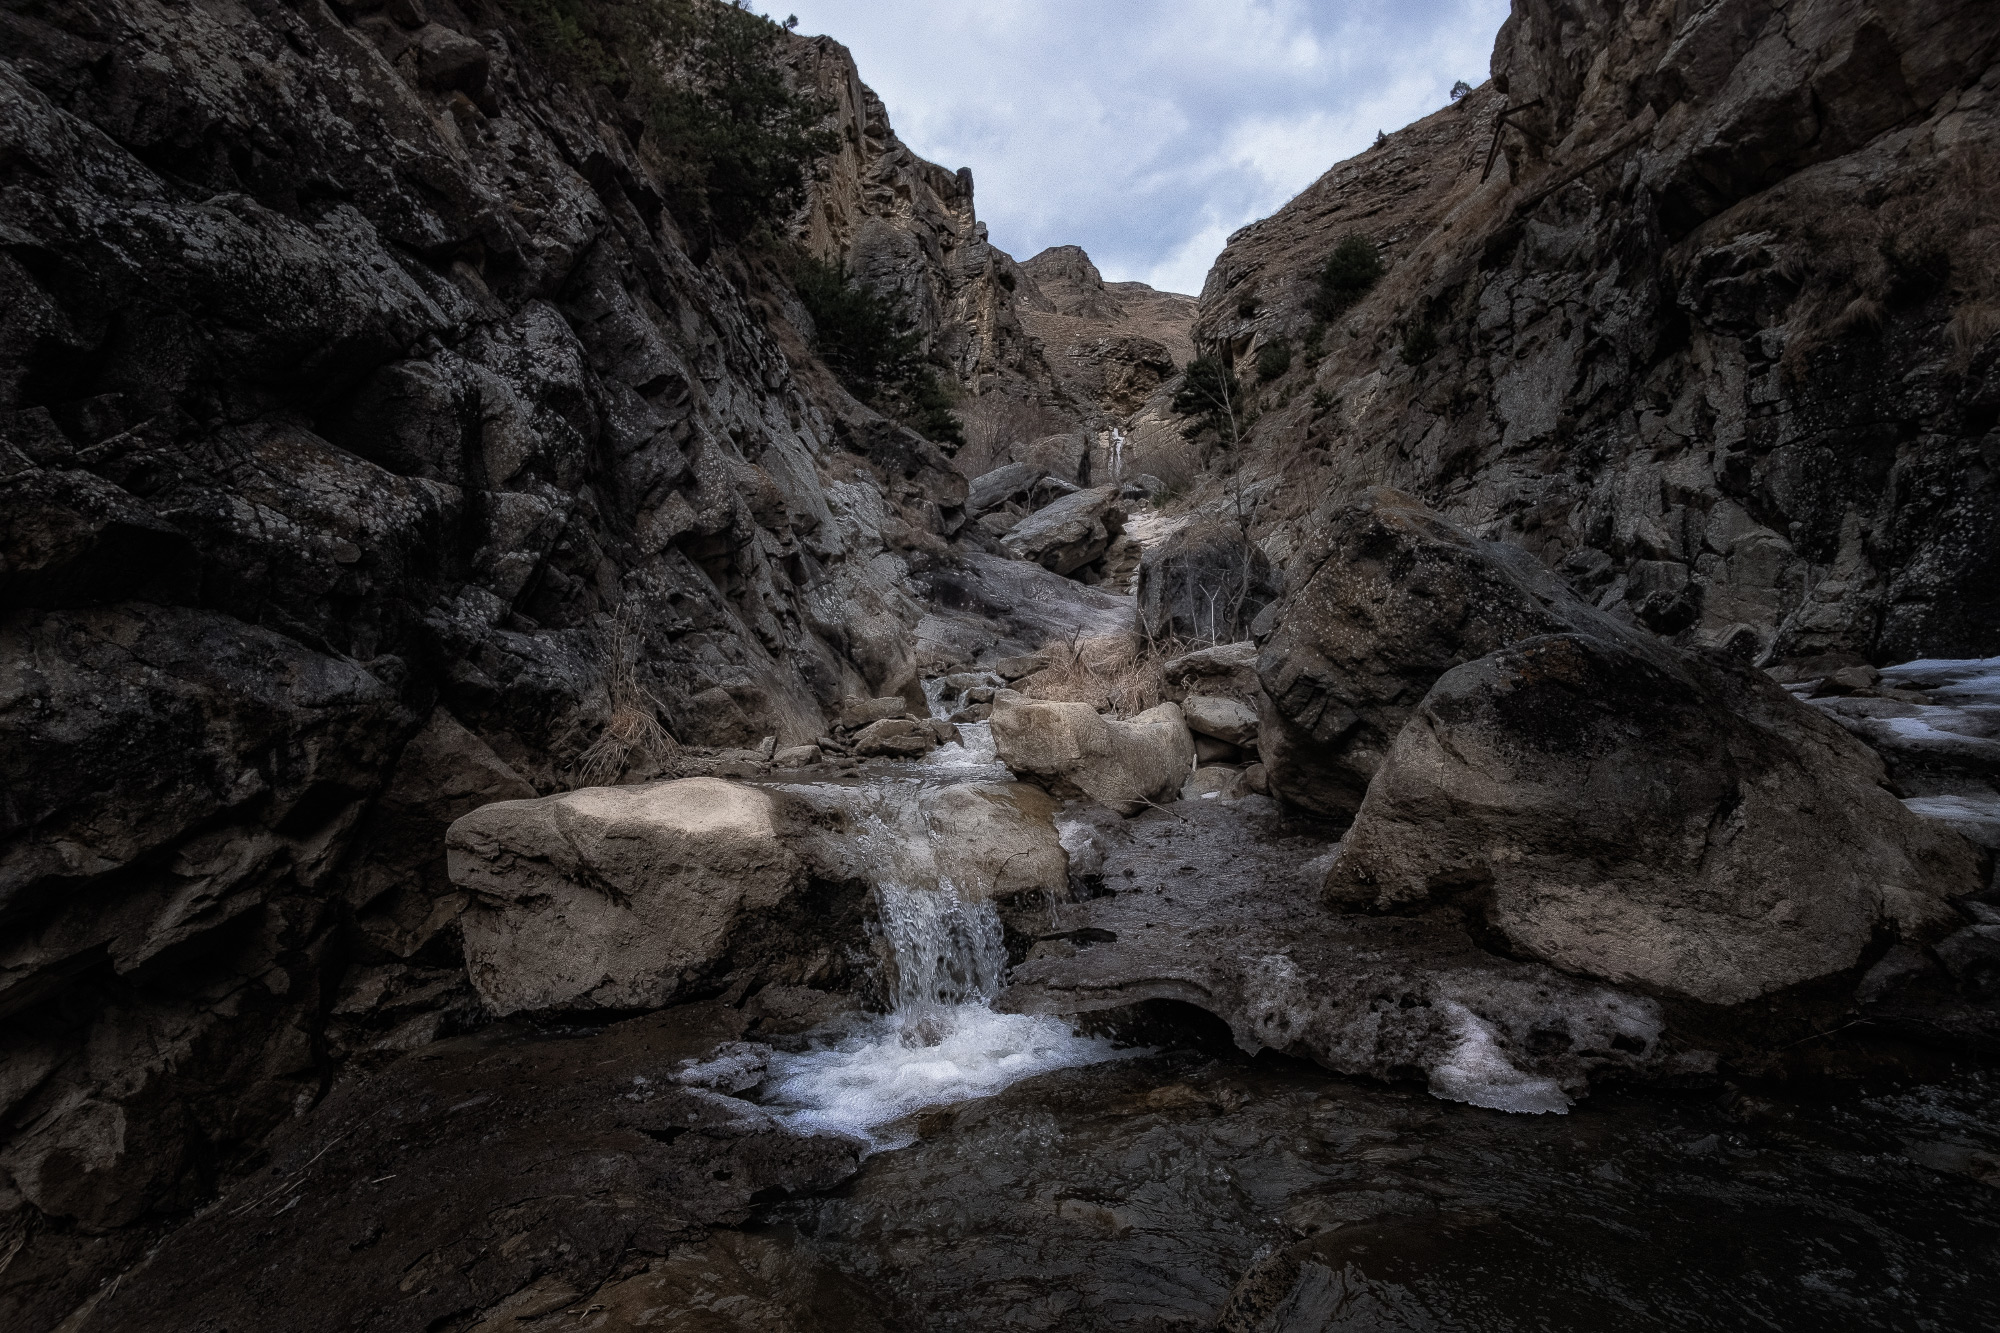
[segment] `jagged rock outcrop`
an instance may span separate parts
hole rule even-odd
[[[1754,669],[1690,657],[1670,664],[1621,644],[1574,633],[1532,638],[1444,673],[1397,736],[1325,878],[1330,900],[1371,910],[1410,910],[1453,895],[1476,901],[1483,921],[1517,952],[1579,975],[1714,1004],[1734,1004],[1854,967],[1878,935],[1932,942],[1960,924],[1950,901],[1981,889],[1978,856],[1960,836],[1907,811],[1888,789],[1879,758]]]
[[[1021,558],[1038,564],[1058,574],[1073,575],[1104,556],[1122,531],[1127,516],[1116,487],[1103,487],[1067,495],[1013,523],[1001,539],[1001,546]]]
[[[1110,421],[1130,415],[1193,357],[1189,334],[1198,308],[1195,298],[1159,291],[1139,282],[1106,283],[1088,255],[1077,245],[1049,248],[1021,264],[1017,306],[1022,324],[1040,343],[1051,369],[1079,401],[1091,404]]]
[[[949,170],[920,158],[896,137],[883,103],[864,83],[849,51],[829,36],[794,39],[789,61],[803,84],[831,100],[840,143],[797,226],[804,245],[817,256],[847,262],[858,280],[876,290],[901,294],[915,327],[927,335],[931,351],[949,364],[957,380],[974,395],[991,394],[1045,404],[1067,418],[1077,412],[1020,315],[1021,269],[1009,255],[989,243],[986,225],[975,218],[971,169]]]
[[[1358,809],[1379,765],[1434,682],[1450,668],[1534,635],[1579,631],[1619,644],[1668,666],[1672,653],[1643,630],[1634,629],[1587,605],[1525,550],[1509,543],[1480,540],[1398,492],[1377,489],[1327,515],[1309,538],[1310,561],[1294,564],[1295,584],[1259,654],[1261,749],[1274,791],[1306,808],[1339,817]]]
[[[343,1058],[442,1036],[483,1014],[456,958],[462,896],[444,879],[441,834],[473,803],[569,786],[588,771],[643,772],[671,743],[805,745],[840,698],[916,689],[916,626],[928,615],[910,571],[941,558],[962,522],[965,480],[929,441],[867,411],[808,358],[783,277],[768,261],[681,233],[639,116],[560,83],[498,10],[456,5],[256,7],[62,4],[0,12],[0,478],[0,742],[11,796],[0,831],[0,1175],[0,1249],[26,1245],[0,1284],[0,1322],[20,1322],[22,1291],[145,1237],[96,1235],[189,1204],[230,1154],[325,1089]],[[946,302],[939,335],[977,319]],[[878,116],[864,141],[894,144]]]
[[[1310,560],[1303,514],[1382,483],[1413,493],[1474,531],[1523,543],[1594,602],[1665,635],[1780,657],[1843,650],[1877,661],[1991,655],[2000,632],[2000,497],[1992,461],[2000,396],[2000,274],[1991,263],[2000,217],[1987,160],[1996,132],[2000,13],[1973,0],[1891,5],[1753,0],[1702,6],[1551,0],[1516,7],[1495,48],[1492,83],[1334,169],[1279,213],[1233,237],[1206,284],[1195,340],[1246,357],[1281,335],[1300,350],[1290,373],[1254,391],[1253,452],[1279,488],[1259,522],[1274,556]],[[1380,246],[1388,274],[1311,344],[1316,269],[1350,232]],[[1483,175],[1496,134],[1500,159]]]

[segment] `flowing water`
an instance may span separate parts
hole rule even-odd
[[[985,1097],[1033,1075],[1116,1059],[1126,1054],[1107,1041],[1079,1036],[1060,1018],[995,1013],[990,1006],[1001,990],[1006,959],[1000,916],[991,901],[966,898],[955,884],[932,873],[917,883],[884,877],[874,890],[879,923],[892,963],[890,1013],[858,1015],[813,1035],[804,1051],[774,1054],[762,1100],[802,1130],[848,1134],[866,1140],[875,1151],[905,1146],[914,1140],[903,1120],[924,1109]],[[984,722],[960,724],[961,742],[939,747],[924,765],[916,784],[1008,779],[995,757],[989,727]],[[859,836],[862,843],[915,836],[903,825],[875,816]],[[905,848],[883,848],[877,862],[917,874],[930,860]],[[942,681],[925,684],[934,717],[952,712]]]

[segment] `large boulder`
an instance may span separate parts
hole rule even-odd
[[[1247,639],[1185,653],[1168,660],[1161,669],[1170,698],[1198,694],[1231,698],[1254,704],[1261,692],[1256,673],[1258,646],[1254,641]]]
[[[1011,500],[1026,500],[1046,475],[1044,470],[1026,462],[1012,462],[991,470],[972,480],[968,489],[967,510],[974,515],[983,514]]]
[[[1692,657],[1666,666],[1621,644],[1574,634],[1535,638],[1458,667],[1439,678],[1383,762],[1325,880],[1329,900],[1348,907],[1398,911],[1449,897],[1472,909],[1518,953],[1578,974],[1717,1004],[1736,1003],[1853,967],[1879,931],[1918,941],[1943,934],[1956,921],[1947,899],[1978,891],[1978,856],[1963,839],[1910,813],[1885,786],[1880,759],[1841,728],[1751,669]]]
[[[998,758],[1016,775],[1038,783],[1060,798],[1086,796],[1127,815],[1175,798],[1193,769],[1194,745],[1178,704],[1165,703],[1126,721],[1103,717],[1087,704],[1030,700],[1010,691],[996,696],[990,722]]]
[[[1399,732],[1436,680],[1453,667],[1534,635],[1577,631],[1622,644],[1665,663],[1672,659],[1664,644],[1589,607],[1525,549],[1478,539],[1395,491],[1378,489],[1328,515],[1301,566],[1259,657],[1258,672],[1266,697],[1261,704],[1260,750],[1274,791],[1296,805],[1335,816],[1352,815]]]
[[[473,896],[462,922],[467,968],[482,999],[499,1015],[536,1010],[652,1008],[668,1003],[713,969],[745,915],[777,906],[806,881],[807,864],[784,835],[787,818],[775,793],[718,779],[698,778],[632,787],[586,789],[544,799],[490,803],[455,822],[446,834],[450,877]]]
[[[1116,487],[1103,487],[1068,495],[1020,520],[1000,541],[1010,552],[1061,575],[1070,575],[1102,557],[1122,532],[1126,516]]]
[[[710,777],[487,804],[453,824],[446,839],[451,878],[472,900],[461,923],[467,970],[483,1002],[496,1013],[653,1008],[683,998],[726,975],[837,988],[854,979],[829,975],[826,959],[862,957],[865,938],[864,898],[873,884],[947,888],[970,900],[1066,890],[1068,861],[1054,826],[1055,807],[1046,792],[1020,783],[972,783],[921,791],[814,784],[770,789]],[[794,896],[811,889],[810,906]]]
[[[1259,614],[1278,598],[1281,582],[1268,557],[1232,518],[1209,518],[1188,524],[1147,549],[1141,559],[1137,589],[1140,620],[1154,638],[1214,642],[1244,639]]]

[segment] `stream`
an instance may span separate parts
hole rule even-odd
[[[2000,1326],[2000,1146],[1994,1073],[1976,1062],[1919,1055],[1906,1077],[1599,1090],[1572,1108],[1557,1094],[1521,1091],[1505,1114],[1422,1085],[1343,1078],[1296,1059],[1242,1055],[1219,1022],[1185,1004],[1152,1003],[1153,1027],[1114,1039],[1078,1033],[1066,1018],[994,1012],[1007,964],[998,912],[949,885],[882,882],[875,907],[895,966],[890,1013],[850,1016],[774,1053],[757,1099],[803,1132],[845,1134],[868,1144],[860,1173],[836,1191],[777,1203],[725,1245],[758,1247],[757,1283],[813,1290],[818,1327],[947,1330],[1399,1330],[1476,1333],[1611,1329],[1962,1330]],[[891,784],[998,779],[983,723],[924,763],[902,766]],[[701,1308],[722,1309],[742,1287],[707,1268]],[[1464,1050],[1467,1080],[1483,1079],[1479,1050]]]

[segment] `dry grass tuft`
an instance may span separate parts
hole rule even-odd
[[[2000,303],[1988,301],[1968,303],[1957,308],[1947,326],[1947,335],[1954,351],[1954,364],[1961,370],[1967,368],[1978,351],[1987,343],[2000,334]]]
[[[2000,309],[2000,155],[1980,146],[1956,148],[1933,169],[1912,176],[1898,193],[1870,208],[1835,194],[1786,195],[1777,202],[1790,214],[1803,212],[1814,218],[1804,232],[1804,246],[1789,252],[1778,265],[1779,274],[1799,288],[1788,317],[1789,335],[1782,364],[1793,380],[1803,375],[1811,352],[1841,338],[1881,329],[1898,294],[1944,289],[1957,309],[1946,334],[1961,370],[1993,331],[1993,310]]]
[[[1161,656],[1135,634],[1079,638],[1045,647],[1038,655],[1045,666],[1016,685],[1027,697],[1056,702],[1079,702],[1121,718],[1133,716],[1159,704],[1166,698]]]
[[[613,785],[635,767],[644,767],[650,775],[671,769],[681,752],[681,745],[659,720],[660,703],[637,677],[638,640],[622,611],[614,622],[606,645],[608,706],[604,728],[576,760],[574,767],[575,786]]]

